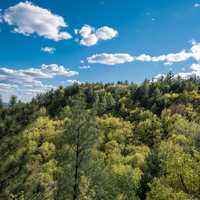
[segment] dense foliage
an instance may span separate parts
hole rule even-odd
[[[7,200],[109,200],[200,200],[200,81],[195,78],[184,80],[169,75],[157,81],[144,81],[141,85],[124,82],[119,82],[115,84],[89,84],[75,85],[65,88],[61,87],[38,96],[29,103],[23,103],[12,97],[8,106],[4,106],[0,100],[0,199]]]

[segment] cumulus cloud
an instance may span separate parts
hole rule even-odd
[[[88,25],[84,25],[80,30],[77,30],[77,34],[78,33],[84,38],[86,38],[92,34],[95,30],[94,28]]]
[[[105,26],[103,27],[102,27],[96,30],[96,35],[99,41],[100,40],[109,40],[117,36],[118,34],[118,32],[112,28],[108,27],[109,26]]]
[[[89,46],[87,47],[92,46],[96,44],[97,44],[98,40],[98,39],[95,34],[91,34],[90,36],[83,38],[80,40],[80,44],[84,46]]]
[[[138,61],[143,62],[163,62],[167,65],[171,65],[176,62],[182,62],[187,60],[191,58],[193,58],[196,60],[200,60],[200,46],[198,43],[191,48],[191,52],[187,52],[184,50],[178,53],[172,53],[164,55],[154,56],[149,55],[145,54],[142,54],[138,56],[130,55],[125,53],[121,54],[122,53],[116,54],[106,54],[108,53],[97,54],[87,58],[88,62],[91,63],[97,63],[111,65],[120,64],[128,62]]]
[[[53,53],[57,50],[55,48],[51,47],[42,47],[41,50],[42,51],[49,54],[55,54]]]
[[[194,63],[190,66],[190,70],[186,71],[185,70],[187,69],[183,68],[181,69],[185,72],[180,72],[176,74],[175,73],[175,77],[180,77],[184,79],[187,79],[192,77],[196,77],[200,78],[200,64],[198,63]],[[159,74],[155,76],[154,79],[156,81],[162,77],[164,77],[167,75],[165,74]]]
[[[184,50],[178,53],[171,53],[166,55],[152,56],[144,54],[135,57],[135,60],[145,62],[165,62],[167,64],[171,64],[175,62],[179,62],[189,60],[187,59],[191,58],[192,54],[189,52],[187,52]]]
[[[71,85],[76,84],[81,84],[83,83],[77,80],[67,80],[67,84]]]
[[[189,53],[183,50],[184,51],[182,51],[178,53],[172,53],[165,55],[159,57],[163,57],[164,61],[166,62],[172,63],[176,62],[180,62],[188,60],[191,56],[191,53]],[[157,59],[153,57],[152,59],[154,62],[154,59]],[[158,58],[158,61],[163,61],[162,59],[160,60]]]
[[[200,43],[194,42],[193,43],[191,50],[191,57],[193,57],[193,59],[197,60],[195,61],[200,61]]]
[[[172,65],[174,63],[179,62],[183,62],[189,59],[193,59],[199,62],[200,60],[200,43],[193,41],[191,49],[187,51],[185,50],[183,50],[177,53],[171,53],[164,55],[154,56],[143,54],[139,56],[135,56],[135,60],[145,62],[163,62],[167,65]]]
[[[71,38],[71,36],[68,32],[64,31],[61,31],[62,28],[66,28],[68,26],[65,22],[63,17],[54,14],[50,11],[48,10],[32,4],[32,3],[27,1],[25,2],[21,2],[5,10],[5,12],[3,16],[4,21],[8,24],[12,26],[14,26],[14,32],[26,35],[36,34],[45,38],[50,39],[56,41],[62,40],[66,40]]]
[[[172,53],[155,56],[150,55],[146,54],[142,54],[138,56],[132,55],[125,53],[120,53],[110,54],[106,53],[96,54],[91,56],[87,58],[88,63],[96,63],[110,65],[120,64],[124,63],[137,61],[142,62],[164,62],[165,65],[171,65],[174,63],[182,62],[186,61],[190,59],[194,59],[195,61],[200,62],[200,43],[194,42],[193,40],[192,47],[188,50],[181,50],[180,52],[176,53]]]
[[[187,72],[182,72],[177,74],[176,76],[179,76],[183,78],[188,78],[196,76],[196,77],[200,77],[200,64],[195,63],[191,65],[190,68],[191,70]]]
[[[113,54],[103,53],[102,54],[98,54],[92,55],[93,56],[87,58],[88,63],[97,63],[101,64],[110,65],[122,64],[127,62],[131,62],[135,60],[134,59],[131,55],[124,53],[117,53]]]
[[[43,64],[41,67],[41,71],[51,76],[51,77],[56,76],[64,76],[69,77],[73,76],[78,75],[78,72],[69,70],[70,69],[65,69],[64,66],[55,64],[51,64],[49,65]]]
[[[142,54],[140,55],[136,57],[135,56],[135,60],[144,62],[148,62],[152,61],[152,57],[150,55]]]
[[[183,50],[177,53],[172,53],[164,55],[156,56],[149,56],[147,55],[149,60],[145,60],[145,61],[156,62],[164,62],[168,64],[172,64],[176,62],[181,62],[185,61],[189,59],[193,59],[199,62],[200,60],[200,43],[195,42],[193,41],[191,49],[187,51],[185,50]],[[136,59],[137,61],[137,58]]]
[[[38,94],[49,90],[56,87],[51,85],[47,85],[42,82],[42,79],[49,79],[58,76],[72,77],[73,76],[78,75],[78,72],[70,70],[65,68],[61,65],[53,64],[48,64],[50,65],[43,64],[38,68],[16,69],[10,68],[6,68],[4,67],[0,68],[0,91],[5,91],[2,94],[4,101],[8,101],[9,97],[14,94],[14,95],[18,96],[21,100],[25,100],[25,101],[29,100],[33,97]]]
[[[80,35],[81,36],[80,43],[81,45],[88,46],[92,46],[98,43],[98,41],[105,40],[109,40],[114,38],[117,37],[118,33],[117,31],[112,28],[108,27],[109,26],[104,26],[97,29],[88,25],[84,25],[80,30],[76,29],[75,28],[75,33]]]

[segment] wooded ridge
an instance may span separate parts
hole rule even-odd
[[[146,200],[200,200],[200,81],[195,77],[185,80],[170,74],[156,81],[145,81],[141,84],[122,82],[106,84],[96,83],[75,84],[66,88],[62,87],[37,96],[28,103],[19,102],[14,96],[10,100],[9,105],[5,106],[0,100],[0,200]]]

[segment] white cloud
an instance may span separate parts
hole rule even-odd
[[[74,71],[70,71],[69,69],[65,69],[64,66],[55,64],[51,64],[49,65],[43,64],[41,67],[41,72],[45,73],[51,76],[51,77],[56,76],[64,76],[69,77],[73,76],[78,75],[78,72]]]
[[[80,66],[77,68],[82,69],[90,69],[92,67],[89,65],[82,65],[84,66]]]
[[[148,62],[152,61],[152,57],[150,55],[142,54],[140,55],[136,57],[135,56],[135,60],[144,62]]]
[[[200,3],[195,3],[193,6],[196,8],[200,7]]]
[[[19,99],[26,102],[31,100],[34,97],[39,94],[47,91],[51,89],[53,89],[57,88],[51,85],[46,85],[44,84],[40,81],[39,80],[37,85],[30,84],[32,85],[24,85],[20,83],[21,84],[15,83],[17,84],[1,83],[0,84],[0,92],[3,94],[1,95],[4,102],[8,102],[11,96],[14,95],[18,97],[18,99]]]
[[[55,54],[53,53],[57,50],[55,48],[51,47],[42,47],[41,50],[42,51],[49,54]]]
[[[135,59],[130,55],[125,53],[117,53],[113,54],[101,53],[103,54],[98,54],[92,55],[92,56],[87,58],[88,63],[97,63],[101,64],[110,65],[122,64],[127,62],[131,62]]]
[[[61,28],[65,28],[68,26],[65,22],[63,17],[54,14],[50,11],[48,10],[32,4],[32,3],[27,1],[25,2],[21,2],[17,4],[14,6],[8,8],[5,12],[3,16],[5,22],[15,27],[14,32],[20,33],[28,36],[29,35],[34,34],[34,33],[45,38],[51,39],[55,41],[71,39],[71,35],[67,32],[65,31],[61,31]]]
[[[4,68],[0,68],[0,73],[5,77],[0,78],[0,80],[6,77],[13,78],[22,79],[26,78],[30,80],[30,79],[35,78],[41,78],[45,79],[48,78],[52,78],[55,76],[64,76],[69,77],[73,76],[78,75],[78,72],[74,71],[72,71],[63,67],[62,65],[52,64],[46,65],[48,64],[43,64],[39,67],[41,68],[36,68],[20,69],[14,70],[16,69]]]
[[[176,74],[175,77],[179,77],[178,76],[184,79],[187,79],[191,77],[198,76],[199,76],[199,73],[198,73],[194,71],[189,71],[191,72],[181,72]]]
[[[109,26],[105,26],[103,27],[102,27],[96,30],[96,35],[99,41],[100,40],[109,40],[117,36],[118,34],[118,32],[112,28],[108,27]]]
[[[194,43],[191,49],[191,57],[193,57],[196,61],[200,61],[200,43]]]
[[[5,92],[9,90],[9,91],[14,89],[18,88],[18,86],[14,84],[12,84],[0,83],[0,90],[1,92]]]
[[[190,68],[194,71],[200,71],[200,64],[193,63],[195,64],[192,64]]]
[[[154,56],[152,56],[144,54],[140,55],[135,57],[135,60],[145,62],[164,62],[169,65],[170,64],[174,63],[175,62],[180,62],[188,60],[190,57],[191,59],[192,54],[189,52],[187,52],[184,50],[178,53],[172,53],[164,55]]]
[[[183,69],[181,70],[185,72],[180,72],[176,74],[175,73],[175,77],[179,77],[178,76],[184,79],[187,79],[193,77],[199,77],[200,79],[200,64],[194,63],[190,66],[190,69],[192,70],[190,70],[186,72],[185,73],[186,69],[185,68],[181,68]],[[162,77],[164,77],[167,75],[165,74],[159,74],[155,76],[154,79],[155,81]]]
[[[174,64],[171,62],[166,62],[165,61],[164,65],[170,66]]]
[[[71,85],[76,84],[81,84],[83,83],[77,80],[67,80],[67,84]]]
[[[112,28],[105,26],[101,27],[96,30],[92,27],[88,25],[84,25],[80,30],[76,29],[75,28],[75,33],[80,35],[81,36],[80,43],[81,45],[88,46],[92,46],[98,43],[98,41],[104,40],[108,40],[112,39],[118,35],[118,32]]]
[[[97,63],[109,65],[121,64],[122,63],[137,61],[144,62],[164,62],[164,65],[171,65],[175,63],[182,62],[186,61],[190,59],[194,59],[195,61],[200,62],[200,43],[193,41],[192,46],[189,50],[181,50],[180,52],[176,53],[172,53],[155,56],[150,55],[146,54],[142,54],[138,56],[131,55],[126,53],[120,54],[117,53],[113,54],[104,53],[93,55],[87,58],[88,63]]]
[[[79,33],[79,29],[74,29],[74,33],[77,35]]]
[[[87,37],[83,38],[80,40],[80,44],[84,46],[89,46],[87,47],[92,46],[96,44],[97,44],[98,40],[98,39],[95,34],[92,34]]]
[[[163,55],[163,59],[165,57],[164,61],[167,62],[173,63],[176,62],[180,62],[188,60],[191,56],[191,54],[187,52],[185,52],[184,50],[178,53],[172,53],[165,55]],[[159,61],[163,61],[162,59]],[[154,60],[154,58],[151,59]]]
[[[176,74],[184,78],[188,78],[194,76],[200,77],[200,64],[195,63],[190,66],[191,71],[187,72],[183,72]]]
[[[149,55],[143,54],[139,56],[135,57],[135,60],[146,62],[165,62],[166,65],[171,65],[176,62],[183,62],[189,59],[193,58],[195,60],[199,62],[200,60],[200,43],[194,42],[193,40],[191,49],[187,51],[185,50],[183,50],[177,53],[172,53],[164,55],[155,56],[151,56]]]
[[[94,28],[88,25],[84,25],[79,31],[77,29],[77,33],[78,33],[84,38],[86,38],[90,36],[95,30]]]
[[[153,77],[153,81],[155,81],[155,82],[159,80],[161,78],[163,78],[167,76],[164,74],[157,74],[157,75]]]
[[[0,91],[5,91],[1,93],[4,101],[8,101],[10,96],[12,95],[16,95],[20,99],[26,101],[30,100],[33,97],[38,94],[49,90],[56,87],[51,85],[47,85],[42,82],[42,79],[49,79],[58,76],[72,77],[73,76],[78,75],[78,72],[69,70],[65,68],[61,65],[54,64],[50,64],[48,65],[44,64],[37,68],[18,69],[6,68],[0,68]]]

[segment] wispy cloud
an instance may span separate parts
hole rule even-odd
[[[196,8],[200,7],[200,3],[195,3],[193,6]]]
[[[77,67],[80,69],[85,69],[83,70],[87,69],[90,69],[92,67],[89,65],[84,65]]]
[[[42,79],[48,79],[53,78],[56,76],[60,76],[71,77],[79,74],[78,73],[78,72],[67,69],[60,65],[54,64],[52,64],[48,65],[44,64],[37,68],[17,69],[2,67],[4,68],[0,68],[0,90],[3,91],[2,94],[4,100],[7,101],[10,96],[14,94],[24,100],[25,99],[29,99],[29,100],[37,94],[43,92],[44,92],[55,87],[51,85],[47,85],[42,82]]]
[[[110,27],[106,26],[101,27],[97,29],[88,25],[84,25],[80,30],[76,29],[75,30],[75,34],[79,34],[81,38],[80,40],[80,44],[86,46],[92,46],[98,43],[99,41],[104,40],[109,40],[114,38],[117,37],[118,33],[119,32]]]
[[[48,64],[43,64],[38,68],[19,69],[2,68],[0,68],[1,75],[7,76],[8,77],[27,78],[52,78],[55,76],[63,76],[70,77],[76,75],[78,75],[78,72],[69,70],[69,69],[64,68],[64,66],[56,64],[52,64],[46,65]],[[1,76],[0,79],[1,81]]]
[[[66,40],[71,38],[71,36],[68,32],[59,30],[62,28],[66,28],[68,26],[65,22],[63,17],[54,14],[50,11],[48,10],[32,4],[31,2],[25,1],[26,2],[21,2],[5,10],[5,12],[3,16],[4,21],[8,24],[14,26],[14,32],[19,33],[25,35],[37,34],[39,36],[50,39],[56,41],[62,40]]]
[[[14,90],[18,88],[18,86],[13,84],[0,83],[0,91],[3,92],[10,90],[8,91],[13,90]]]
[[[42,51],[48,54],[55,54],[53,53],[57,50],[55,48],[51,47],[42,47],[41,50]]]

